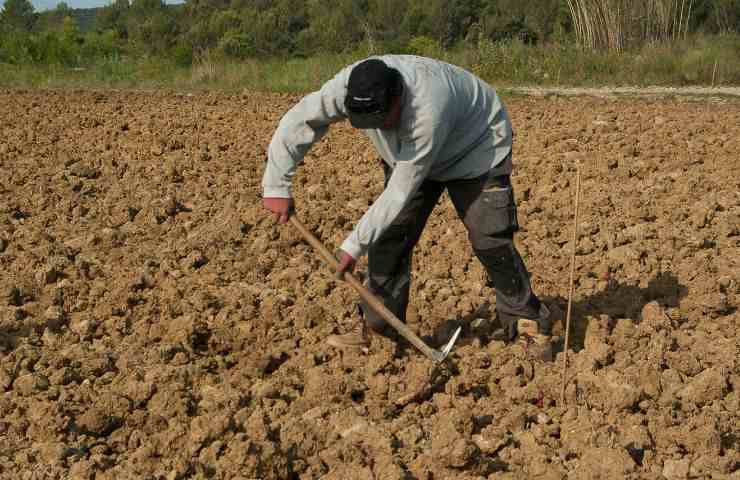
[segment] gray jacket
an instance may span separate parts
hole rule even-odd
[[[511,151],[512,129],[507,111],[492,87],[466,70],[437,60],[410,55],[387,55],[377,57],[402,74],[404,85],[400,126],[392,130],[363,130],[393,172],[385,189],[363,216],[340,248],[357,259],[363,255],[400,213],[425,179],[440,181],[474,178],[484,174],[502,162]],[[348,118],[344,103],[348,79],[354,64],[342,70],[317,91],[306,96],[283,116],[269,146],[267,164],[262,183],[264,197],[291,198],[291,182],[297,167],[310,147],[327,133],[330,124]]]

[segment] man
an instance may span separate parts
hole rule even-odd
[[[458,67],[428,58],[402,55],[385,55],[371,58],[346,67],[319,90],[306,96],[282,118],[270,144],[263,182],[263,205],[282,223],[287,222],[292,211],[291,180],[308,149],[326,133],[330,124],[348,118],[352,126],[363,131],[371,140],[384,162],[385,188],[341,246],[339,274],[353,269],[358,258],[368,252],[368,286],[401,321],[405,321],[411,278],[412,252],[431,212],[443,191],[448,191],[458,214],[466,226],[474,252],[487,271],[491,285],[495,288],[497,315],[510,341],[517,337],[531,357],[546,360],[551,358],[551,326],[548,310],[531,290],[528,273],[512,239],[518,227],[515,202],[510,179],[512,168],[512,127],[506,110],[493,88],[474,75]],[[326,341],[336,347],[361,347],[369,344],[368,330],[390,338],[394,337],[391,327],[366,305],[359,305],[364,320],[346,335],[332,335]]]

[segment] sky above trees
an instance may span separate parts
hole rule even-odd
[[[84,8],[101,7],[111,3],[107,0],[68,0],[66,3],[72,8]],[[54,9],[59,1],[57,0],[30,0],[37,12],[52,9]],[[4,4],[5,0],[0,0],[0,8]]]
[[[110,0],[66,0],[67,5],[71,8],[84,8],[103,7],[113,2]],[[61,0],[30,0],[37,12],[54,9]],[[183,3],[185,0],[167,0],[164,2],[170,4]],[[0,0],[0,8],[1,10],[5,0]]]

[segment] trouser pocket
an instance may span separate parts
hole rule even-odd
[[[478,196],[470,206],[465,216],[465,223],[470,230],[485,236],[513,232],[518,230],[518,224],[515,200],[512,186],[508,175],[489,178]]]

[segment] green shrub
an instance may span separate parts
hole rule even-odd
[[[254,55],[255,51],[253,43],[249,35],[246,34],[237,30],[229,30],[219,39],[218,49],[228,57],[239,59],[244,59]]]
[[[415,36],[410,39],[407,47],[408,53],[416,55],[438,58],[441,55],[442,51],[441,43],[439,41],[427,36]]]
[[[81,46],[81,54],[82,58],[91,61],[98,58],[106,58],[111,56],[120,54],[120,48],[118,44],[118,36],[116,31],[112,30],[107,30],[102,32],[90,32],[84,36],[84,41]]]
[[[31,35],[24,32],[14,31],[0,35],[0,61],[12,64],[19,64],[30,63],[34,61],[33,54],[33,46],[31,42]]]
[[[174,61],[176,65],[183,67],[187,67],[192,65],[193,61],[193,49],[192,45],[186,42],[181,42],[173,48],[172,52],[172,56]]]
[[[505,80],[521,82],[530,80],[532,69],[532,60],[529,52],[533,52],[533,48],[526,45],[519,39],[508,39],[494,42],[485,38],[478,42],[478,60],[474,67],[474,72],[485,78],[492,80]]]

